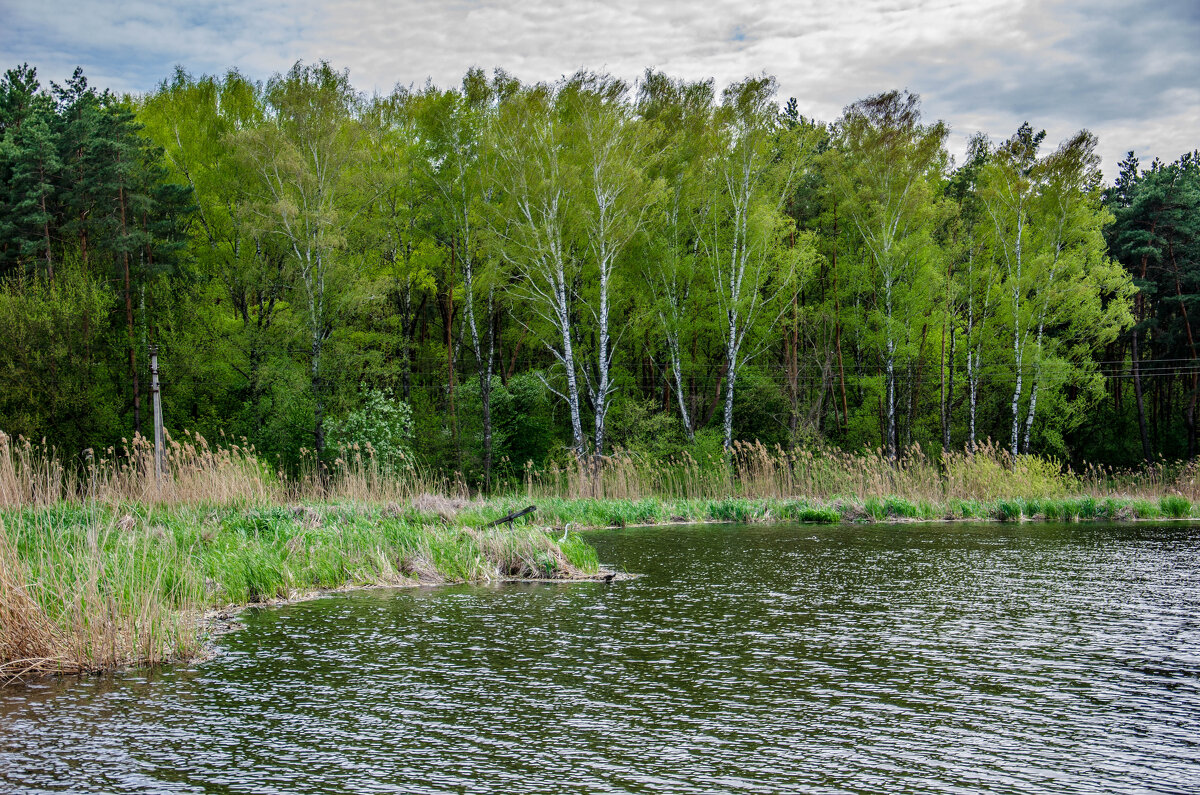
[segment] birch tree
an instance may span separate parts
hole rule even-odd
[[[656,158],[650,162],[651,173],[662,182],[663,194],[653,221],[654,255],[643,259],[641,275],[654,301],[652,310],[665,340],[677,403],[685,436],[690,443],[694,438],[695,428],[684,385],[684,361],[682,337],[700,311],[697,296],[699,214],[704,200],[703,175],[712,139],[714,96],[712,81],[690,83],[672,80],[663,74],[648,71],[639,89],[638,115],[651,126],[657,138]]]
[[[1094,153],[1096,139],[1085,131],[1077,134],[1048,156],[1038,157],[1038,149],[1045,136],[1025,123],[1013,137],[998,147],[982,174],[980,195],[990,222],[992,245],[1003,266],[1007,316],[1012,347],[1014,382],[1010,413],[1010,454],[1029,451],[1039,396],[1047,371],[1047,325],[1060,328],[1054,343],[1056,348],[1069,343],[1089,348],[1110,338],[1127,322],[1129,290],[1103,252],[1102,228],[1108,219],[1100,204],[1098,160]],[[1056,366],[1061,372],[1072,360],[1059,359]],[[1122,300],[1111,302],[1101,300],[1112,295]],[[1029,397],[1022,407],[1028,381]]]
[[[571,427],[572,449],[581,461],[587,453],[582,421],[574,323],[575,290],[580,264],[570,241],[572,207],[571,198],[575,176],[566,159],[568,123],[554,86],[543,84],[525,89],[501,105],[494,129],[495,183],[504,193],[489,224],[499,256],[513,268],[518,278],[512,294],[553,331],[542,341],[564,371],[565,390],[555,389],[544,379],[546,386],[567,404]]]
[[[763,322],[772,327],[787,304],[783,299],[803,256],[811,260],[812,248],[808,243],[790,251],[779,245],[790,222],[781,210],[800,173],[811,165],[812,146],[806,128],[783,125],[775,100],[775,79],[763,76],[736,83],[724,90],[721,104],[714,114],[714,147],[708,169],[710,191],[699,237],[712,282],[724,335],[726,377],[723,424],[725,450],[732,448],[734,397],[737,377],[746,360],[744,346],[751,331]]]
[[[947,189],[948,194],[957,204],[957,216],[954,220],[956,249],[951,256],[958,260],[958,268],[947,281],[947,290],[954,290],[957,297],[952,311],[948,312],[950,323],[963,323],[965,336],[967,393],[967,429],[966,450],[977,451],[977,420],[981,377],[985,351],[991,338],[989,331],[996,308],[998,289],[994,259],[986,253],[982,213],[977,189],[979,173],[986,161],[990,148],[986,135],[980,133],[971,138],[965,163],[952,174]],[[943,450],[950,450],[950,433],[953,393],[943,398]],[[951,348],[949,357],[943,365],[952,383],[955,367],[953,326],[951,326]]]
[[[584,283],[593,286],[596,294],[583,301],[595,327],[595,345],[591,365],[582,368],[594,416],[593,451],[598,465],[604,450],[607,413],[616,387],[611,375],[616,345],[611,319],[614,297],[615,267],[633,236],[641,230],[650,207],[656,203],[654,187],[646,178],[641,165],[650,154],[652,143],[644,127],[634,116],[626,84],[607,75],[578,73],[561,89],[574,133],[574,165],[578,170],[576,202],[578,209],[574,231],[576,246],[586,257]]]
[[[944,146],[948,130],[942,122],[922,125],[918,95],[894,91],[864,99],[847,107],[835,130],[836,149],[831,154],[830,180],[841,200],[843,213],[853,225],[868,255],[872,282],[882,305],[883,360],[886,397],[886,451],[894,460],[898,452],[896,367],[901,348],[907,340],[908,327],[896,318],[897,313],[909,309],[901,304],[898,293],[914,288],[931,254],[929,231],[938,211],[932,184],[939,175],[946,158]]]
[[[337,271],[346,226],[354,218],[354,169],[362,151],[356,146],[361,133],[355,117],[360,100],[349,81],[348,73],[335,71],[326,61],[308,67],[299,62],[285,75],[277,75],[266,84],[267,123],[239,135],[238,145],[257,178],[260,199],[253,207],[263,229],[281,240],[289,252],[289,261],[303,296],[310,349],[310,384],[314,407],[314,449],[319,462],[323,454],[326,393],[322,354],[334,328],[333,293],[342,286]]]
[[[464,78],[460,92],[430,90],[423,96],[424,106],[421,119],[427,149],[423,165],[445,219],[444,230],[451,256],[461,274],[466,328],[475,360],[480,392],[483,433],[483,476],[485,489],[490,488],[492,464],[491,382],[495,357],[495,286],[484,271],[487,261],[481,238],[484,206],[494,192],[487,171],[486,143],[488,127],[494,115],[499,93],[479,69],[472,69]],[[476,314],[482,291],[486,296],[482,336]]]

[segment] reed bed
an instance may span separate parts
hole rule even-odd
[[[305,593],[349,586],[492,581],[506,579],[576,579],[597,573],[596,553],[575,532],[552,538],[540,527],[488,528],[448,523],[444,506],[432,498],[424,506],[343,504],[221,509],[154,505],[116,506],[61,504],[0,512],[0,683],[31,674],[92,672],[128,665],[147,665],[194,657],[204,649],[204,625],[200,618],[205,609],[290,598]]]
[[[1055,459],[1028,455],[1012,456],[1006,448],[988,441],[974,451],[928,453],[917,444],[907,449],[893,462],[880,450],[853,453],[822,445],[790,450],[753,443],[736,442],[727,457],[712,455],[700,461],[686,451],[663,461],[627,452],[535,469],[527,466],[524,485],[526,498],[566,497],[576,499],[647,499],[707,500],[734,497],[751,499],[800,497],[824,501],[840,498],[862,501],[895,498],[942,505],[954,500],[1045,499],[1073,496],[1156,498],[1175,494],[1195,501],[1200,495],[1198,463],[1158,463],[1140,470],[1118,470],[1090,465],[1080,474]]]
[[[87,450],[76,460],[64,461],[45,440],[37,443],[0,433],[0,507],[47,506],[61,502],[112,505],[269,505],[300,501],[355,500],[383,503],[414,499],[422,494],[465,495],[468,489],[460,476],[441,476],[412,461],[382,463],[370,448],[353,447],[336,451],[333,461],[318,464],[311,451],[304,451],[300,471],[290,476],[266,463],[251,444],[222,438],[214,445],[199,434],[184,432],[181,441],[166,435],[162,468],[156,472],[153,443],[140,435],[102,451]]]
[[[127,532],[127,522],[101,520],[76,511],[65,512],[51,508],[4,517],[0,527],[0,682],[34,672],[78,673],[100,671],[127,664],[145,665],[193,655],[200,648],[194,613],[200,591],[179,573],[189,565],[179,550],[166,549],[152,536]]]
[[[821,446],[791,451],[738,442],[729,455],[696,459],[686,452],[662,462],[627,452],[538,469],[529,464],[520,487],[485,500],[471,495],[461,478],[439,476],[408,461],[381,463],[370,448],[344,450],[323,466],[312,460],[291,478],[262,461],[252,445],[221,439],[216,445],[193,433],[168,441],[162,473],[155,473],[153,447],[142,438],[64,464],[50,445],[0,435],[0,682],[39,672],[77,673],[190,658],[204,649],[203,611],[219,605],[240,605],[351,585],[586,577],[598,569],[595,551],[575,531],[589,527],[713,521],[873,522],[938,520],[1049,521],[1180,519],[1198,516],[1197,464],[1160,462],[1135,472],[1088,466],[1080,474],[1052,459],[1012,455],[990,442],[973,453],[931,454],[914,445],[893,463],[879,451],[852,453]],[[538,512],[502,530],[488,525],[532,501]]]
[[[974,451],[929,452],[914,444],[892,462],[881,450],[849,452],[821,444],[791,450],[737,441],[728,455],[706,455],[701,460],[686,451],[663,460],[623,450],[600,458],[573,459],[539,468],[527,463],[522,484],[507,493],[528,499],[689,500],[787,498],[864,500],[895,498],[942,505],[954,500],[1045,499],[1079,496],[1154,499],[1172,495],[1200,501],[1200,462],[1158,462],[1133,471],[1088,465],[1079,473],[1055,459],[1029,455],[1012,456],[1006,448],[988,441]],[[303,502],[358,502],[378,504],[409,502],[430,494],[454,501],[470,498],[470,489],[459,473],[441,474],[412,460],[382,462],[370,447],[337,450],[331,461],[319,462],[306,450],[299,471],[289,475],[267,464],[250,444],[223,439],[214,445],[198,434],[185,433],[180,441],[168,437],[161,474],[155,475],[153,444],[138,435],[121,447],[86,453],[70,466],[44,441],[38,444],[0,434],[0,508],[76,503],[159,505],[264,506]]]

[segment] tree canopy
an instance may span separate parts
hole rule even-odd
[[[368,97],[354,90],[348,73],[318,61],[257,82],[238,72],[196,77],[180,69],[145,96],[121,97],[92,88],[79,70],[64,84],[43,86],[32,66],[8,70],[0,88],[0,430],[50,440],[71,455],[143,431],[149,346],[159,346],[167,428],[244,437],[286,469],[352,442],[398,451],[485,488],[519,477],[527,461],[600,460],[617,449],[716,457],[742,439],[795,449],[818,441],[851,449],[971,448],[989,436],[1012,450],[1123,464],[1155,456],[1195,456],[1199,364],[1192,321],[1200,314],[1200,161],[1194,153],[1143,169],[1131,152],[1114,186],[1101,185],[1094,135],[1084,130],[1055,146],[1030,123],[998,137],[978,134],[961,164],[947,153],[948,123],[924,118],[917,95],[894,91],[858,100],[828,124],[810,119],[764,75],[720,87],[648,71],[636,84],[586,70],[549,83],[522,84],[504,72],[469,71],[456,89],[426,85]]]

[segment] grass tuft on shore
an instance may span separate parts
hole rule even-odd
[[[598,571],[596,552],[575,532],[561,542],[534,526],[478,529],[436,521],[414,521],[411,515],[387,507],[346,505],[279,507],[244,510],[132,506],[88,509],[78,505],[62,504],[7,512],[0,519],[0,681],[33,673],[83,673],[130,665],[148,665],[195,656],[204,646],[203,629],[198,620],[204,609],[287,598],[295,594],[347,586],[578,578]]]

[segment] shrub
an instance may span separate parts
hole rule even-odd
[[[364,385],[362,389],[363,406],[337,420],[332,419],[326,420],[325,427],[331,446],[336,448],[372,451],[381,468],[393,472],[412,460],[412,431],[413,425],[412,410],[406,402],[394,399],[391,391],[369,388]]]

